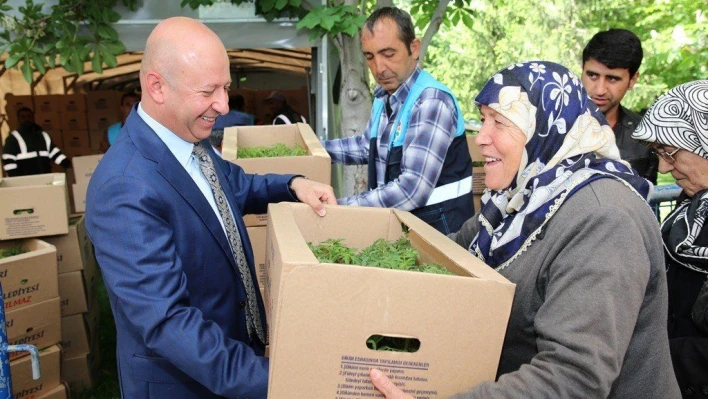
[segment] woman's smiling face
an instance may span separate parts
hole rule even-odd
[[[519,170],[526,142],[526,137],[522,130],[504,116],[486,105],[481,105],[480,110],[482,117],[482,126],[474,141],[480,147],[482,155],[485,159],[485,185],[492,190],[503,190],[510,187]]]

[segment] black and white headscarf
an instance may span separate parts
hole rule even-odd
[[[677,86],[658,98],[645,115],[636,131],[631,135],[634,139],[666,145],[692,152],[708,160],[708,80],[699,80]],[[708,189],[697,193],[691,198],[686,198],[662,224],[662,233],[665,247],[670,257],[678,263],[692,270],[708,274],[708,229],[703,233],[704,225],[708,216]]]

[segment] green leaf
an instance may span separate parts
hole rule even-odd
[[[1,6],[0,7],[0,11],[5,11],[3,12],[11,11],[12,9],[12,7],[7,5],[3,5]]]
[[[34,66],[41,74],[45,74],[46,72],[45,64],[45,60],[43,56],[41,56],[38,54],[33,54],[31,58]]]
[[[288,5],[288,0],[277,0],[275,4],[275,9],[280,10],[281,10],[286,6]]]
[[[21,68],[22,73],[24,78],[27,82],[31,84],[33,81],[33,76],[32,71],[30,65],[29,58],[24,58],[22,67]]]
[[[92,63],[92,70],[97,73],[102,73],[103,71],[101,59],[101,54],[100,52],[96,52],[93,57],[91,61]]]
[[[262,0],[260,3],[261,7],[263,12],[266,13],[270,11],[274,8],[276,0]]]
[[[84,73],[83,62],[79,56],[77,55],[79,54],[73,53],[70,58],[71,66],[74,72],[80,75]]]
[[[101,53],[103,54],[105,64],[109,67],[114,68],[117,66],[117,59],[114,55],[107,51],[105,51]]]
[[[112,54],[117,55],[121,54],[125,52],[125,46],[122,42],[116,41],[114,42],[106,42],[102,43],[105,48],[112,53]]]
[[[466,14],[462,14],[462,20],[464,24],[467,28],[471,30],[474,26],[474,22],[472,18],[469,14],[465,13]]]
[[[322,19],[320,25],[324,30],[329,31],[334,25],[336,21],[336,17],[327,16]]]
[[[96,31],[99,36],[104,39],[111,40],[113,39],[111,34],[107,25],[102,24],[98,26]]]
[[[312,29],[316,26],[320,24],[320,17],[317,13],[313,12],[309,12],[302,20],[300,20],[296,26],[299,29],[305,28]]]
[[[289,2],[290,6],[295,7],[300,7],[302,0],[290,0]]]
[[[21,58],[22,58],[23,54],[14,53],[9,56],[5,61],[5,66],[8,70],[9,69],[15,66]]]
[[[355,25],[351,24],[343,30],[344,33],[352,37],[353,37],[357,34],[358,30],[358,27]]]

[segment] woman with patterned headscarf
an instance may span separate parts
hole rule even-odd
[[[677,378],[684,397],[694,396],[699,392],[704,397],[708,397],[708,231],[705,221],[708,214],[708,80],[700,80],[677,86],[658,98],[643,118],[633,137],[648,143],[659,157],[659,172],[671,173],[683,191],[676,208],[666,219],[661,227],[665,253],[669,297],[668,328],[672,357]]]
[[[656,220],[645,200],[652,186],[620,159],[613,132],[574,74],[563,66],[545,61],[511,65],[493,76],[476,98],[484,123],[475,140],[485,158],[486,187],[481,211],[450,237],[517,285],[495,383],[485,382],[454,398],[677,398],[681,396],[671,366],[668,341],[665,331],[667,302],[661,238]],[[378,371],[371,371],[373,384],[389,399],[408,398]]]

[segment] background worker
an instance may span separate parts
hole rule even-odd
[[[600,109],[615,134],[616,140],[622,159],[627,160],[636,171],[643,177],[656,184],[658,164],[657,158],[653,156],[649,148],[630,137],[638,125],[641,117],[637,114],[622,106],[621,102],[627,92],[633,88],[639,76],[639,70],[643,57],[643,52],[640,39],[631,31],[624,29],[611,29],[597,33],[588,43],[582,53],[583,69],[581,80],[592,100]]]
[[[392,7],[383,7],[370,14],[361,33],[362,48],[370,69],[378,84],[374,91],[374,103],[366,130],[361,136],[325,141],[324,145],[334,163],[350,165],[368,164],[368,191],[361,194],[339,199],[338,204],[394,208],[409,211],[445,234],[457,231],[473,214],[472,179],[472,164],[464,131],[464,119],[458,103],[451,90],[417,66],[421,41],[415,37],[413,24],[410,17],[405,11]]]

